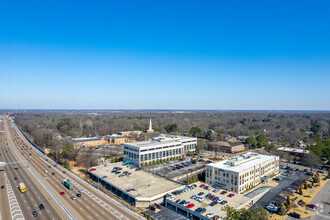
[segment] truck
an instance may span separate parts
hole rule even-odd
[[[25,184],[23,183],[19,183],[19,187],[18,187],[21,193],[25,192],[26,191]]]
[[[73,185],[68,179],[64,179],[62,182],[63,185],[70,190],[73,189]]]

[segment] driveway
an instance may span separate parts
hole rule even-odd
[[[284,176],[283,180],[281,180],[277,186],[273,187],[262,197],[251,207],[265,207],[270,203],[275,201],[280,202],[284,202],[284,199],[283,199],[277,196],[284,191],[282,190],[288,187],[296,180],[305,175],[303,171],[298,171],[300,172],[296,172],[294,175]]]
[[[323,187],[316,195],[313,199],[311,203],[317,205],[318,209],[316,212],[316,215],[311,216],[304,219],[311,220],[329,220],[330,218],[330,181],[328,181]],[[288,218],[286,219],[290,219],[292,218]]]

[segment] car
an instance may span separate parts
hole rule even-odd
[[[40,210],[42,210],[46,207],[43,206],[45,205],[41,203],[39,206]]]
[[[15,175],[14,180],[17,180],[17,177]]]
[[[44,179],[47,179],[47,176],[44,176]]]
[[[223,195],[227,193],[227,191],[222,191],[221,194]]]
[[[55,175],[55,172],[52,172],[52,175]]]
[[[46,173],[48,173],[48,171],[46,170],[43,171]]]
[[[48,159],[45,160],[48,161]]]
[[[125,175],[126,174],[123,174],[119,175],[119,177],[124,177]]]
[[[84,192],[84,189],[81,189],[77,192],[82,193]]]
[[[54,167],[57,167],[57,164],[55,164]]]
[[[67,171],[63,171],[64,175],[66,172]]]
[[[236,195],[232,193],[227,196],[232,197]]]
[[[77,197],[81,197],[81,193],[77,193],[76,195]]]
[[[32,213],[33,217],[34,217],[38,216],[38,212],[37,211],[33,211]]]
[[[71,196],[71,199],[74,200],[77,198],[75,196]]]
[[[279,194],[278,196],[284,199],[287,199],[287,196],[283,194]]]
[[[175,196],[171,196],[170,198],[169,196],[169,200],[171,200],[171,201],[175,199],[176,197]]]
[[[200,187],[203,188],[205,187],[205,184],[201,184]]]
[[[6,187],[3,185],[2,184],[1,189],[4,189]]]
[[[214,206],[218,203],[214,201],[208,205],[213,206]]]
[[[178,204],[182,205],[187,201],[183,200]]]
[[[193,203],[190,203],[185,207],[190,208],[191,208],[195,206]]]
[[[65,193],[66,192],[62,191],[61,190],[60,195],[65,195]]]
[[[215,215],[214,212],[210,212],[212,213],[208,213],[206,216],[206,217],[211,218]]]
[[[314,209],[317,209],[317,206],[314,204],[307,204],[306,207]]]
[[[223,200],[219,203],[222,205],[224,205],[228,203],[226,200]]]
[[[49,168],[51,168],[51,165],[48,165]]]
[[[198,196],[200,196],[204,194],[204,192],[200,192],[199,194],[198,192]]]
[[[300,219],[301,218],[300,214],[299,214],[295,212],[292,212],[287,215],[290,216],[294,218]]]

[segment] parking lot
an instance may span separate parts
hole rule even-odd
[[[186,213],[199,215],[210,218],[216,216],[221,217],[226,213],[220,209],[226,205],[228,205],[234,208],[240,208],[246,205],[250,200],[250,199],[242,195],[232,193],[228,191],[216,189],[204,184],[201,182],[197,182],[194,188],[192,185],[187,187],[183,190],[174,191],[171,195],[168,195],[166,199],[166,203],[169,203],[168,207],[173,209],[173,207],[179,207],[182,211],[181,215]]]
[[[179,182],[182,176],[185,181],[187,175],[203,169],[204,169],[205,165],[207,162],[200,159],[199,160],[196,164],[192,164],[190,161],[192,157],[190,157],[185,160],[177,161],[173,161],[159,165],[152,167],[150,167],[146,168],[146,171],[149,171],[159,176],[168,178]],[[196,157],[196,160],[198,160],[198,157]]]
[[[273,187],[261,198],[251,207],[256,207],[258,206],[266,208],[271,203],[278,205],[285,202],[287,196],[293,194],[294,189],[290,190],[292,183],[300,178],[304,179],[308,179],[310,177],[308,176],[307,176],[305,171],[292,171],[292,170],[286,173],[284,172],[287,170],[281,169],[282,176],[281,174],[282,179],[276,181],[279,183],[277,186]],[[270,211],[272,210],[267,210]]]

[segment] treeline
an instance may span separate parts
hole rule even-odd
[[[153,129],[162,133],[173,134],[185,134],[191,136],[204,138],[213,141],[223,140],[226,136],[252,136],[256,137],[260,134],[265,134],[272,143],[279,144],[286,142],[293,146],[299,140],[304,140],[306,143],[313,144],[330,135],[330,113],[313,113],[307,114],[299,113],[264,113],[242,112],[198,112],[182,113],[160,112],[113,112],[101,111],[94,115],[89,112],[70,111],[64,112],[63,111],[43,112],[30,112],[18,113],[14,115],[16,121],[24,131],[34,137],[36,144],[46,147],[50,147],[54,145],[54,137],[60,135],[65,138],[69,136],[73,137],[92,136],[101,136],[127,130],[147,130],[149,126],[149,118],[152,118]],[[252,144],[257,145],[255,141],[251,140]],[[308,134],[307,131],[313,132]]]

